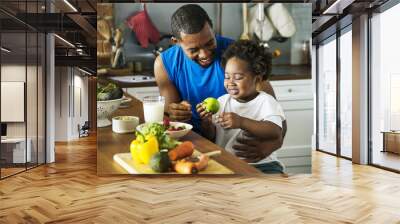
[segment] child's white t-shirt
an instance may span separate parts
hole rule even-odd
[[[218,112],[214,115],[212,120],[216,127],[216,143],[232,154],[235,154],[235,150],[231,147],[236,144],[237,144],[236,139],[238,136],[242,136],[244,131],[240,129],[223,129],[220,125],[216,123],[216,117],[222,112],[232,112],[237,114],[240,116],[259,121],[269,121],[277,125],[282,128],[282,123],[285,119],[282,107],[280,105],[272,96],[264,92],[259,92],[258,96],[252,100],[248,102],[243,103],[239,102],[232,97],[228,93],[218,98],[220,104],[220,108]],[[253,164],[261,164],[270,162],[274,161],[278,161],[274,151],[271,155]]]

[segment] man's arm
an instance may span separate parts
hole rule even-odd
[[[257,89],[259,91],[263,91],[272,96],[276,99],[275,93],[269,81],[268,80],[264,80],[266,81],[263,81],[259,83],[258,82]]]
[[[154,66],[154,71],[156,82],[159,88],[160,95],[165,97],[165,104],[164,111],[168,113],[170,119],[180,121],[188,121],[191,117],[191,107],[189,103],[185,102],[180,102],[181,98],[174,84],[169,80],[168,75],[165,69],[162,61],[161,56],[158,56],[155,61]]]
[[[160,56],[159,56],[155,59],[154,68],[154,73],[156,81],[157,84],[160,92],[160,95],[165,97],[165,111],[168,111],[168,108],[169,104],[174,103],[179,103],[181,100],[178,92],[176,88],[171,82],[168,77],[168,75],[164,67],[162,60]]]

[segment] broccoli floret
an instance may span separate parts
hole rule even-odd
[[[163,134],[164,136],[165,128],[163,125],[157,123],[150,123],[146,125],[145,125],[141,131],[144,135],[152,135],[156,136],[159,141],[162,136]]]
[[[179,142],[176,140],[169,137],[166,133],[166,129],[164,125],[157,123],[149,123],[142,128],[141,133],[144,135],[152,135],[156,136],[157,139],[159,144],[160,149],[170,149],[175,148],[178,144]]]

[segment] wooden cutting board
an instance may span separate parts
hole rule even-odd
[[[149,165],[142,164],[132,159],[132,157],[130,153],[118,153],[113,156],[113,160],[123,168],[130,174],[161,174],[152,170]],[[234,172],[229,169],[216,161],[212,159],[210,159],[207,168],[204,170],[199,172],[199,174],[234,174]],[[178,174],[175,172],[169,172],[167,173],[161,173],[164,174]],[[200,152],[196,151],[195,150],[194,155],[198,155],[199,153]]]

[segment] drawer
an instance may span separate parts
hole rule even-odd
[[[308,99],[312,99],[313,97],[313,91],[311,83],[311,81],[306,81],[300,80],[302,81],[275,81],[271,82],[271,84],[273,88],[278,101],[285,100],[289,100]]]

